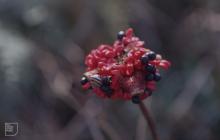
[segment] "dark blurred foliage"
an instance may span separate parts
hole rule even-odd
[[[98,0],[0,0],[0,118],[0,123],[9,122],[19,122],[19,134],[14,137],[4,137],[2,129],[0,139],[31,140],[105,140],[142,140],[151,139],[148,127],[138,107],[130,102],[106,100],[101,99],[81,89],[79,81],[85,69],[84,58],[89,51],[102,43],[111,44],[116,38],[116,33],[120,30],[124,30],[130,27],[134,28],[136,35],[146,42],[146,46],[158,53],[161,53],[164,57],[172,62],[172,66],[170,70],[163,73],[163,79],[159,82],[157,91],[145,102],[154,117],[161,140],[220,140],[220,93],[220,64],[220,0],[214,0]]]

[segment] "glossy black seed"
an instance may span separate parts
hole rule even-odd
[[[135,104],[139,104],[141,100],[139,96],[138,95],[134,95],[132,98],[132,102]]]
[[[122,40],[125,35],[125,32],[123,31],[119,31],[117,35],[117,39],[120,40]]]
[[[84,75],[81,79],[81,85],[85,85],[88,81],[88,80]]]
[[[101,90],[105,92],[107,96],[111,96],[113,92],[113,90],[108,86],[101,86],[101,88],[100,86]]]
[[[156,59],[156,55],[155,52],[152,51],[148,53],[148,56],[149,60],[155,60]]]
[[[142,64],[147,64],[149,59],[148,60],[148,56],[147,55],[143,55],[140,59]]]
[[[155,81],[160,81],[161,79],[161,75],[159,73],[155,73],[154,78]]]
[[[147,74],[145,77],[145,80],[150,81],[154,80],[154,74],[150,73],[151,74]]]
[[[154,66],[150,64],[149,63],[146,67],[145,65],[145,70],[151,73],[154,73],[156,70],[155,66]]]
[[[102,85],[106,86],[110,86],[111,81],[111,77],[107,76],[106,76],[102,78]]]

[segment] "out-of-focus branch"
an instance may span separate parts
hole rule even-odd
[[[118,135],[118,131],[117,133],[114,128],[113,128],[111,124],[110,124],[106,121],[102,119],[99,121],[99,124],[101,128],[111,139],[112,140],[121,140],[121,138],[119,134]]]
[[[185,88],[179,95],[176,99],[171,106],[170,111],[169,109],[170,116],[175,116],[175,119],[178,120],[182,118],[188,111],[192,105],[195,99],[198,95],[199,94],[201,89],[203,88],[207,81],[214,67],[213,60],[208,57],[201,60],[201,61],[197,66],[190,76],[186,83]]]

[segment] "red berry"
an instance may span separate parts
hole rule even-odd
[[[85,83],[87,84],[82,85],[83,89],[87,89],[86,90],[90,88],[91,87],[90,83]]]
[[[128,63],[126,66],[126,71],[125,72],[127,76],[131,76],[134,70],[133,64],[132,63]]]
[[[140,70],[142,67],[141,61],[138,59],[134,62],[135,69]]]
[[[134,29],[130,28],[126,31],[126,36],[127,38],[131,38],[133,35],[133,30]]]

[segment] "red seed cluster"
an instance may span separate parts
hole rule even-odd
[[[84,89],[91,89],[95,92],[97,96],[104,98],[132,100],[135,104],[151,95],[152,91],[155,90],[155,86],[156,82],[160,80],[159,67],[166,69],[168,69],[170,65],[169,61],[162,59],[161,55],[155,53],[149,49],[148,49],[143,46],[146,44],[137,37],[133,35],[133,29],[129,28],[126,32],[122,31],[118,32],[117,39],[113,45],[101,45],[96,49],[92,50],[90,54],[87,55],[85,62],[87,66],[87,71],[82,78],[81,83]]]

